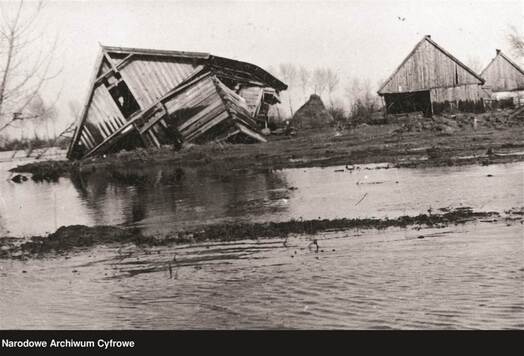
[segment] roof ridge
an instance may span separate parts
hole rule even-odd
[[[185,56],[208,57],[212,55],[207,52],[188,51],[184,51],[163,49],[150,48],[134,47],[129,47],[115,46],[103,45],[99,43],[102,49],[107,52],[129,52],[129,54],[133,53],[146,54],[153,54],[178,55]]]
[[[499,49],[499,52],[497,54],[498,57],[499,55],[503,58],[520,72],[524,75],[524,70],[518,65],[508,57],[501,51]]]
[[[467,71],[481,81],[481,85],[485,83],[485,80],[481,77],[474,71],[458,59],[431,39],[431,36],[427,35],[429,36],[425,36],[425,39],[446,55],[451,59],[460,65]]]

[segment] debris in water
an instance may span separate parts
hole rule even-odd
[[[308,248],[311,252],[312,250],[312,246],[316,246],[315,253],[318,253],[319,249],[319,246],[316,238],[315,240],[314,238],[313,242],[311,242],[308,246]]]
[[[368,194],[367,191],[362,197],[355,205],[355,206],[357,205],[365,199]]]
[[[19,174],[15,175],[15,176],[11,178],[11,182],[12,181],[16,183],[21,183],[23,181],[27,181],[28,179],[28,178],[22,175]]]

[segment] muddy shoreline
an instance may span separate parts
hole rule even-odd
[[[255,240],[267,238],[285,238],[290,235],[313,235],[324,232],[363,229],[412,228],[418,230],[423,227],[432,227],[441,228],[476,221],[493,222],[502,219],[507,223],[524,223],[524,208],[517,208],[507,211],[503,218],[499,212],[476,212],[467,207],[450,210],[446,209],[439,209],[437,213],[420,214],[415,216],[403,216],[393,219],[363,218],[359,219],[342,218],[338,219],[296,220],[281,222],[253,223],[223,223],[174,232],[167,237],[145,236],[137,229],[126,229],[114,226],[96,226],[90,227],[82,225],[62,226],[55,232],[46,236],[35,236],[28,239],[13,238],[7,237],[0,238],[0,258],[15,259],[38,258],[56,254],[63,255],[76,249],[108,244],[132,244],[143,247],[158,246],[165,246],[176,244],[199,243],[209,241],[233,241],[250,239]],[[422,234],[419,238],[425,238]]]
[[[56,181],[61,177],[107,169],[116,170],[131,166],[144,169],[165,165],[182,168],[195,168],[227,175],[242,170],[258,170],[356,165],[376,163],[387,163],[392,167],[408,168],[480,164],[484,165],[524,161],[524,120],[517,118],[506,122],[503,118],[508,114],[503,112],[496,115],[484,114],[477,119],[483,124],[474,129],[468,125],[470,118],[454,119],[431,119],[415,121],[418,126],[409,121],[378,125],[361,125],[355,128],[338,131],[332,128],[299,131],[292,137],[271,135],[267,144],[227,144],[185,145],[180,151],[168,146],[157,149],[139,149],[132,151],[124,151],[102,157],[94,157],[79,161],[42,161],[18,166],[10,170],[17,173],[30,173],[35,181]],[[451,131],[451,123],[465,122]]]

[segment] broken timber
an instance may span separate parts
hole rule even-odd
[[[288,88],[285,84],[262,69],[252,64],[215,56],[205,53],[170,51],[102,46],[87,99],[77,123],[74,136],[67,153],[68,159],[77,159],[125,149],[140,147],[159,147],[166,144],[179,144],[183,142],[202,143],[213,141],[242,142],[266,142],[265,138],[260,133],[259,129],[267,126],[267,116],[269,107],[279,102],[279,92]]]

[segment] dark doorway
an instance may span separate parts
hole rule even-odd
[[[109,88],[109,92],[115,101],[120,110],[122,114],[126,119],[136,112],[140,110],[140,108],[137,102],[133,96],[126,83],[122,80],[121,80]]]
[[[398,114],[414,112],[420,111],[424,113],[425,116],[431,116],[432,112],[430,96],[430,91],[418,91],[416,92],[388,94],[385,94],[385,101],[388,114]]]

